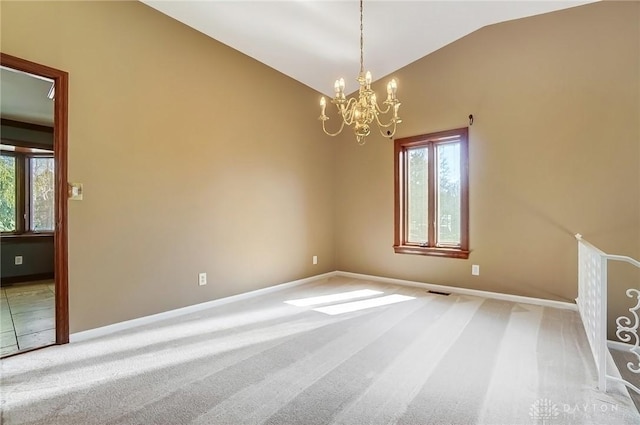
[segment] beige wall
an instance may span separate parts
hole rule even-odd
[[[69,180],[84,183],[84,201],[69,203],[69,250],[70,328],[75,332],[334,270],[332,145],[317,128],[317,92],[137,2],[2,2],[1,51],[64,70],[70,74],[69,135]],[[197,284],[198,272],[208,272],[209,285],[200,288]],[[320,257],[318,266],[311,265],[312,254]]]
[[[392,74],[399,80],[400,113],[403,119],[397,138],[466,126],[471,113],[476,121],[470,128],[470,259],[464,260],[393,254],[393,142],[380,138],[371,138],[363,148],[348,140],[338,147],[336,183],[336,256],[338,269],[376,275],[566,301],[572,301],[577,296],[577,254],[574,233],[582,233],[586,239],[609,252],[640,257],[640,2],[605,2],[486,27]],[[480,276],[471,276],[471,264],[480,264]],[[626,280],[625,284],[640,286],[640,281]]]
[[[138,3],[2,2],[1,51],[70,72],[69,179],[85,184],[85,201],[69,203],[70,292],[71,332],[75,332],[337,269],[412,280],[569,301],[576,296],[576,252],[573,234],[579,232],[606,251],[640,257],[640,55],[640,3],[600,3],[484,28],[398,71],[403,122],[397,138],[467,125],[470,112],[477,118],[470,130],[471,254],[469,261],[393,254],[393,147],[391,141],[372,136],[363,148],[356,145],[350,132],[332,140],[317,130],[318,93]],[[197,287],[197,272],[207,271],[210,285]],[[626,286],[632,273],[614,271]],[[471,264],[481,265],[481,276],[471,277]],[[311,266],[311,255],[319,255],[320,265]],[[626,299],[613,300],[618,309]]]

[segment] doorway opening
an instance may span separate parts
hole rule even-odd
[[[46,95],[53,104],[53,123],[37,123],[38,119],[45,119],[46,111],[38,111],[36,106],[23,102],[30,97],[15,93],[13,104],[8,103],[12,96],[3,96],[0,113],[2,120],[2,170],[5,175],[0,183],[3,187],[0,196],[0,218],[3,265],[20,267],[27,258],[19,254],[20,250],[30,253],[28,257],[39,258],[46,263],[47,255],[53,257],[53,274],[50,267],[38,267],[35,260],[28,264],[31,268],[25,268],[11,276],[9,272],[2,274],[2,313],[3,330],[11,322],[16,339],[16,350],[5,349],[0,356],[4,357],[53,344],[69,343],[68,282],[67,201],[68,197],[67,176],[68,74],[63,71],[6,54],[0,52],[0,62],[4,85],[6,76],[14,88],[20,88],[21,78],[29,77],[27,87],[37,87],[39,83],[48,87]],[[46,333],[32,332],[30,341],[23,337],[22,349],[17,343],[18,336],[47,326],[37,318],[46,315],[53,303],[55,331]],[[33,282],[5,286],[12,283],[26,280]],[[12,322],[22,314],[23,323]],[[50,323],[51,318],[43,317],[43,321]],[[25,318],[33,318],[30,324]],[[15,311],[11,312],[10,301]]]

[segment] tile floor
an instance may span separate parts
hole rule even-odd
[[[53,280],[29,282],[0,287],[0,357],[19,351],[55,343],[55,288]]]

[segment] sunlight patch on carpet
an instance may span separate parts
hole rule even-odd
[[[407,301],[415,299],[415,297],[395,294],[393,295],[366,300],[357,301],[353,302],[322,307],[313,310],[330,315],[336,315],[386,305]]]
[[[382,294],[384,292],[366,289],[364,290],[359,290],[334,294],[321,296],[285,301],[285,303],[299,307],[306,306],[310,306],[335,302],[348,300],[357,298],[370,297],[370,296]]]
[[[178,318],[167,319],[156,323],[151,326],[147,324],[135,328],[123,330],[116,333],[67,345],[70,355],[57,357],[29,366],[32,372],[68,364],[75,353],[79,353],[77,357],[85,361],[94,358],[104,358],[109,355],[118,355],[124,351],[132,351],[138,349],[147,348],[173,340],[182,340],[186,338],[228,330],[279,319],[283,319],[291,315],[291,311],[285,306],[280,305],[255,311],[242,311],[219,316],[207,317],[210,311],[193,312]],[[3,378],[10,378],[16,373],[22,373],[18,370],[3,371]]]
[[[102,361],[60,371],[50,370],[43,374],[31,371],[33,363],[45,363],[39,354],[43,352],[36,352],[34,356],[18,357],[11,362],[14,366],[14,375],[21,375],[7,379],[4,364],[2,368],[3,388],[2,395],[3,409],[18,409],[29,404],[54,398],[72,392],[90,392],[94,386],[102,386],[110,382],[146,374],[209,357],[213,359],[216,356],[243,348],[278,340],[311,331],[325,325],[324,321],[305,321],[291,322],[287,321],[273,326],[209,338],[201,339],[196,342],[176,344],[164,344],[161,348],[146,350],[134,355],[124,346],[120,346],[121,353],[112,353]],[[61,357],[70,363],[83,360],[80,350],[74,350],[72,346],[57,347],[47,351],[47,358]],[[29,382],[29,391],[23,390],[24,382]],[[170,335],[166,341],[171,341]]]

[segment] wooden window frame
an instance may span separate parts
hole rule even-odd
[[[52,236],[55,230],[45,231],[35,231],[31,230],[31,221],[32,209],[30,200],[31,198],[31,158],[50,158],[54,159],[54,152],[34,152],[29,148],[23,148],[18,146],[14,146],[16,150],[10,151],[2,149],[2,155],[11,156],[15,158],[16,183],[16,229],[13,231],[1,231],[2,237],[20,237],[43,236]],[[3,144],[10,145],[10,141],[2,140]]]
[[[469,161],[468,148],[468,127],[398,139],[394,143],[394,243],[394,252],[400,254],[409,254],[444,257],[465,259],[469,258],[469,192],[468,165]],[[436,245],[435,215],[437,210],[436,206],[435,157],[434,153],[437,145],[450,142],[456,138],[460,143],[460,233],[460,246]],[[407,165],[409,148],[427,147],[428,151],[428,238],[426,245],[408,241],[407,218],[408,214],[407,203]]]

